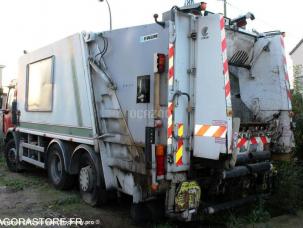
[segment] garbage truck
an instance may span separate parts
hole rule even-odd
[[[68,189],[78,184],[82,200],[93,206],[103,204],[113,196],[124,194],[132,197],[132,217],[138,218],[152,202],[161,202],[164,214],[171,218],[186,221],[194,220],[199,213],[210,214],[253,201],[257,195],[271,192],[274,173],[271,158],[272,154],[289,154],[293,146],[291,95],[283,39],[284,33],[276,31],[262,33],[246,30],[246,24],[255,17],[251,13],[232,19],[207,11],[203,2],[191,6],[175,7],[163,14],[161,22],[155,14],[155,23],[151,24],[96,33],[84,32],[73,35],[37,50],[23,55],[20,59],[16,89],[9,95],[11,103],[6,113],[12,117],[5,129],[5,157],[9,169],[16,172],[22,170],[27,163],[47,170],[50,182],[58,189]],[[161,209],[149,209],[152,218]]]

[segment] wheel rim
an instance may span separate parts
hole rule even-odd
[[[8,151],[7,157],[9,162],[13,165],[15,165],[17,162],[17,152],[16,148],[10,148]]]
[[[93,170],[91,166],[88,166],[81,168],[79,177],[79,181],[80,187],[83,192],[91,192],[93,190],[94,182],[94,177]]]
[[[57,185],[60,181],[62,177],[62,171],[63,173],[62,166],[62,162],[60,157],[56,152],[53,156],[51,163],[51,172],[53,180]]]

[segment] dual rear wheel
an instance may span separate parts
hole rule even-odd
[[[79,171],[78,178],[79,188],[80,194],[84,202],[92,206],[100,205],[106,202],[106,194],[104,186],[98,186],[98,176],[97,169],[94,162],[88,153],[84,152],[80,157],[79,162]],[[63,152],[57,143],[49,148],[49,154],[47,162],[48,174],[50,181],[56,189],[63,190],[72,189],[70,188],[74,187],[77,179],[77,175],[71,175],[66,171],[67,169],[64,162]]]

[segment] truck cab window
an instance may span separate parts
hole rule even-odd
[[[148,75],[144,76],[141,76],[137,77],[137,103],[149,103],[150,101],[150,76]]]
[[[53,87],[53,64],[54,56],[49,58],[45,59],[32,63],[28,65],[27,74],[27,111],[52,111]]]

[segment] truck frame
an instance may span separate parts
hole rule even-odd
[[[282,32],[255,33],[245,30],[246,21],[254,18],[249,14],[233,20],[204,10],[199,3],[191,6],[175,7],[163,14],[163,21],[156,20],[153,24],[97,33],[84,33],[76,34],[25,55],[20,58],[16,94],[9,113],[12,119],[9,129],[5,129],[5,157],[10,171],[21,171],[25,162],[47,170],[51,183],[58,189],[69,189],[78,181],[81,196],[85,202],[93,206],[106,202],[114,192],[124,193],[133,197],[132,216],[137,218],[149,202],[160,200],[167,216],[191,222],[200,210],[209,214],[253,200],[257,194],[269,192],[272,188],[273,168],[271,162],[271,153],[290,153],[293,145],[290,92]],[[157,212],[151,208],[152,215]]]

